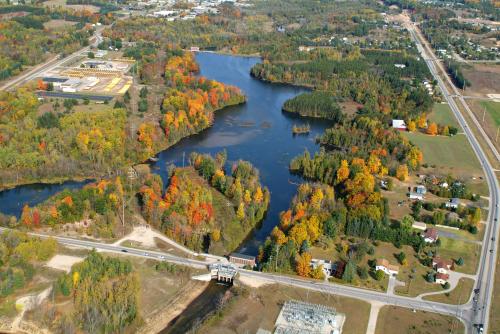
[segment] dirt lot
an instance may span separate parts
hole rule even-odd
[[[204,325],[204,327],[200,329],[199,333],[215,333],[219,334],[232,333],[255,333],[260,328],[267,330],[272,331],[283,302],[289,300],[293,299],[335,307],[337,311],[346,315],[346,321],[343,327],[342,333],[347,334],[352,334],[365,333],[366,331],[370,309],[370,305],[364,301],[315,292],[311,292],[301,289],[274,285],[270,285],[255,289],[248,289],[248,294],[237,296],[225,312],[223,317]]]
[[[376,334],[439,334],[451,332],[456,333],[463,333],[465,332],[463,324],[455,318],[438,314],[419,311],[413,312],[409,309],[392,306],[385,306],[381,308],[377,321]]]
[[[52,30],[59,29],[63,29],[67,27],[72,26],[77,24],[77,22],[62,20],[56,19],[58,20],[51,20],[43,24],[46,29]]]
[[[87,10],[93,13],[95,13],[99,12],[99,7],[91,5],[68,5],[66,4],[66,0],[49,0],[42,3],[47,7],[57,7],[61,6],[66,8],[70,8],[76,10]]]
[[[491,94],[500,93],[499,89],[500,85],[500,65],[492,64],[470,64],[462,66],[462,70],[465,76],[471,83],[471,87],[466,89],[465,95],[470,96],[483,97],[487,97],[487,94]]]

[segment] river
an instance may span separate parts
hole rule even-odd
[[[281,108],[286,100],[306,91],[306,89],[297,87],[264,83],[250,76],[250,68],[261,59],[253,57],[240,57],[210,53],[198,53],[196,57],[201,69],[201,75],[221,82],[239,87],[248,98],[245,104],[227,108],[217,112],[213,126],[197,135],[182,140],[176,145],[158,154],[158,161],[152,165],[153,172],[159,173],[166,182],[167,174],[167,166],[173,163],[179,165],[186,164],[190,153],[194,151],[213,154],[226,148],[229,163],[241,159],[250,161],[260,172],[262,184],[268,187],[271,193],[271,203],[266,217],[262,223],[243,244],[239,251],[255,255],[259,246],[279,220],[279,213],[287,208],[296,191],[296,184],[301,182],[300,178],[290,174],[288,169],[289,161],[295,156],[303,153],[306,148],[313,153],[319,148],[315,143],[315,137],[323,132],[330,123],[323,120],[302,118],[282,112]],[[34,205],[43,201],[55,193],[68,187],[75,188],[84,184],[75,182],[53,185],[26,185],[0,192],[0,212],[19,216],[24,204]],[[312,127],[309,135],[292,136],[292,125],[303,125],[307,123]]]

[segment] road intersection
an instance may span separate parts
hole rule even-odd
[[[413,309],[439,313],[456,317],[466,325],[467,332],[472,333],[474,324],[484,324],[484,329],[487,333],[493,288],[497,251],[496,242],[498,235],[497,221],[499,217],[498,202],[500,195],[500,190],[495,171],[460,111],[453,97],[458,96],[461,101],[465,102],[457,90],[450,94],[436,67],[436,56],[422,45],[422,37],[413,23],[407,21],[406,26],[439,86],[443,94],[469,141],[483,168],[490,191],[489,211],[479,267],[475,288],[479,292],[474,296],[470,296],[468,302],[462,305],[452,305],[422,300],[338,284],[326,282],[319,282],[294,276],[245,270],[239,270],[239,275],[264,281],[317,291],[325,293],[355,298],[385,305],[393,305]],[[34,233],[29,234],[43,238],[52,237],[60,243],[67,246],[89,248],[93,248],[97,250],[159,260],[197,268],[205,268],[214,261],[221,260],[214,257],[182,257],[163,252],[149,251],[100,242]],[[80,56],[89,50],[88,46],[62,59],[54,59],[8,82],[0,89],[10,89],[32,80],[48,70],[55,68],[76,57]],[[94,34],[95,40],[93,45],[100,43],[102,27]],[[493,151],[499,161],[498,152]],[[0,231],[9,230],[1,227]]]

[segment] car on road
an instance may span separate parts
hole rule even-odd
[[[129,250],[123,249],[120,251],[127,253],[128,251]]]

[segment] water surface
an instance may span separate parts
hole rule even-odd
[[[260,170],[261,181],[271,191],[271,201],[268,213],[262,223],[242,245],[240,251],[255,255],[260,245],[279,221],[279,213],[287,208],[296,191],[296,184],[301,182],[300,178],[289,173],[288,169],[289,161],[295,156],[303,153],[306,148],[312,153],[318,149],[314,139],[330,124],[326,120],[306,119],[282,112],[282,106],[286,100],[306,91],[304,88],[264,83],[250,76],[250,68],[258,62],[260,58],[239,57],[209,53],[198,53],[196,57],[201,69],[201,75],[221,82],[239,87],[248,96],[245,104],[227,108],[216,113],[214,125],[201,133],[182,140],[176,145],[158,154],[159,161],[152,165],[152,171],[160,174],[166,182],[168,165],[174,163],[179,166],[186,163],[189,155],[192,151],[214,154],[224,149],[227,151],[229,164],[239,159],[247,160]],[[7,214],[19,216],[25,203],[32,206],[44,201],[57,192],[67,188],[77,188],[85,184],[78,182],[67,182],[60,184],[46,184],[26,185],[0,192],[0,211]],[[292,136],[292,125],[301,125],[309,123],[312,129],[309,135]]]

